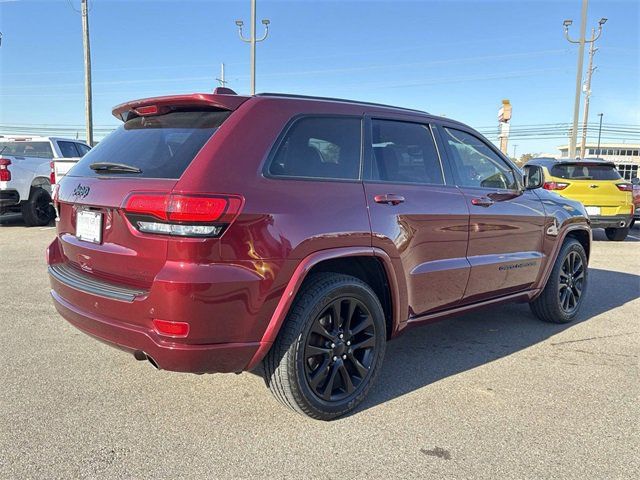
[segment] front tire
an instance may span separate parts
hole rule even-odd
[[[335,273],[319,273],[306,280],[294,302],[276,341],[263,362],[265,382],[277,400],[298,413],[320,420],[329,420],[350,412],[363,401],[377,376],[383,359],[386,343],[386,326],[384,312],[377,297],[369,285],[354,277]]]
[[[607,237],[610,241],[624,241],[628,235],[630,227],[625,228],[605,228],[605,233]]]
[[[21,210],[24,222],[28,227],[35,226],[47,226],[55,216],[55,212],[51,203],[51,197],[49,193],[42,188],[36,187],[32,187],[30,193],[29,199],[21,205]]]
[[[568,239],[562,247],[543,292],[534,300],[530,304],[532,312],[541,320],[554,323],[567,323],[573,320],[580,308],[587,288],[588,272],[586,254],[581,244],[576,239]]]

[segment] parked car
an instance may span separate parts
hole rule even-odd
[[[47,250],[52,297],[59,313],[77,328],[163,370],[199,373],[260,371],[275,397],[290,409],[325,421],[351,411],[364,399],[380,369],[387,341],[410,328],[455,314],[508,302],[529,302],[535,315],[545,321],[564,323],[576,318],[586,292],[591,235],[583,205],[542,189],[542,170],[532,166],[527,177],[479,133],[461,123],[414,110],[354,101],[276,94],[246,97],[217,91],[213,94],[180,95],[139,100],[116,106],[112,113],[125,123],[87,154],[61,182],[55,199],[60,215],[56,237]]]
[[[554,192],[564,197],[574,199],[584,204],[590,219],[591,228],[604,228],[607,238],[614,241],[622,241],[626,238],[633,219],[634,210],[632,198],[632,185],[621,177],[614,163],[598,159],[570,160],[556,160],[544,158],[530,160],[525,166],[536,165],[542,168],[544,175],[544,183],[543,188]]]
[[[75,164],[79,158],[89,151],[91,147],[80,141],[54,137],[23,137],[9,138],[3,137],[0,141],[0,214],[8,212],[21,212],[26,226],[38,226],[47,225],[53,218],[55,213],[51,203],[52,186],[55,182],[56,163]],[[58,176],[68,169],[62,170],[58,167]]]
[[[636,220],[640,220],[640,178],[635,177],[631,180],[632,186],[632,190],[634,209],[634,216],[631,225],[632,228],[634,225]]]

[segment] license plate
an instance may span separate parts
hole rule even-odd
[[[587,205],[586,210],[587,214],[590,216],[596,216],[600,215],[601,210],[600,207],[588,206]]]
[[[77,214],[76,223],[76,237],[81,240],[96,243],[101,243],[102,229],[102,213],[86,210],[79,210]]]

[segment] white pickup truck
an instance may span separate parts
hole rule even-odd
[[[77,140],[53,137],[0,137],[0,214],[8,212],[21,212],[26,226],[45,226],[56,216],[51,201],[52,186],[56,181],[56,174],[60,176],[66,173],[90,148],[86,143]]]

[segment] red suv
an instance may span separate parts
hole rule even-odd
[[[58,212],[57,235],[47,251],[52,298],[59,313],[77,328],[162,369],[196,373],[259,371],[277,399],[295,411],[320,419],[330,419],[354,409],[365,397],[381,367],[386,342],[412,326],[429,323],[449,315],[506,302],[529,302],[535,315],[546,321],[567,322],[575,317],[584,298],[591,233],[583,206],[541,188],[542,172],[531,166],[525,175],[489,142],[466,125],[419,111],[362,102],[276,94],[240,96],[225,88],[212,93],[144,99],[120,105],[112,113],[124,123],[90,152],[63,179],[53,199]]]

